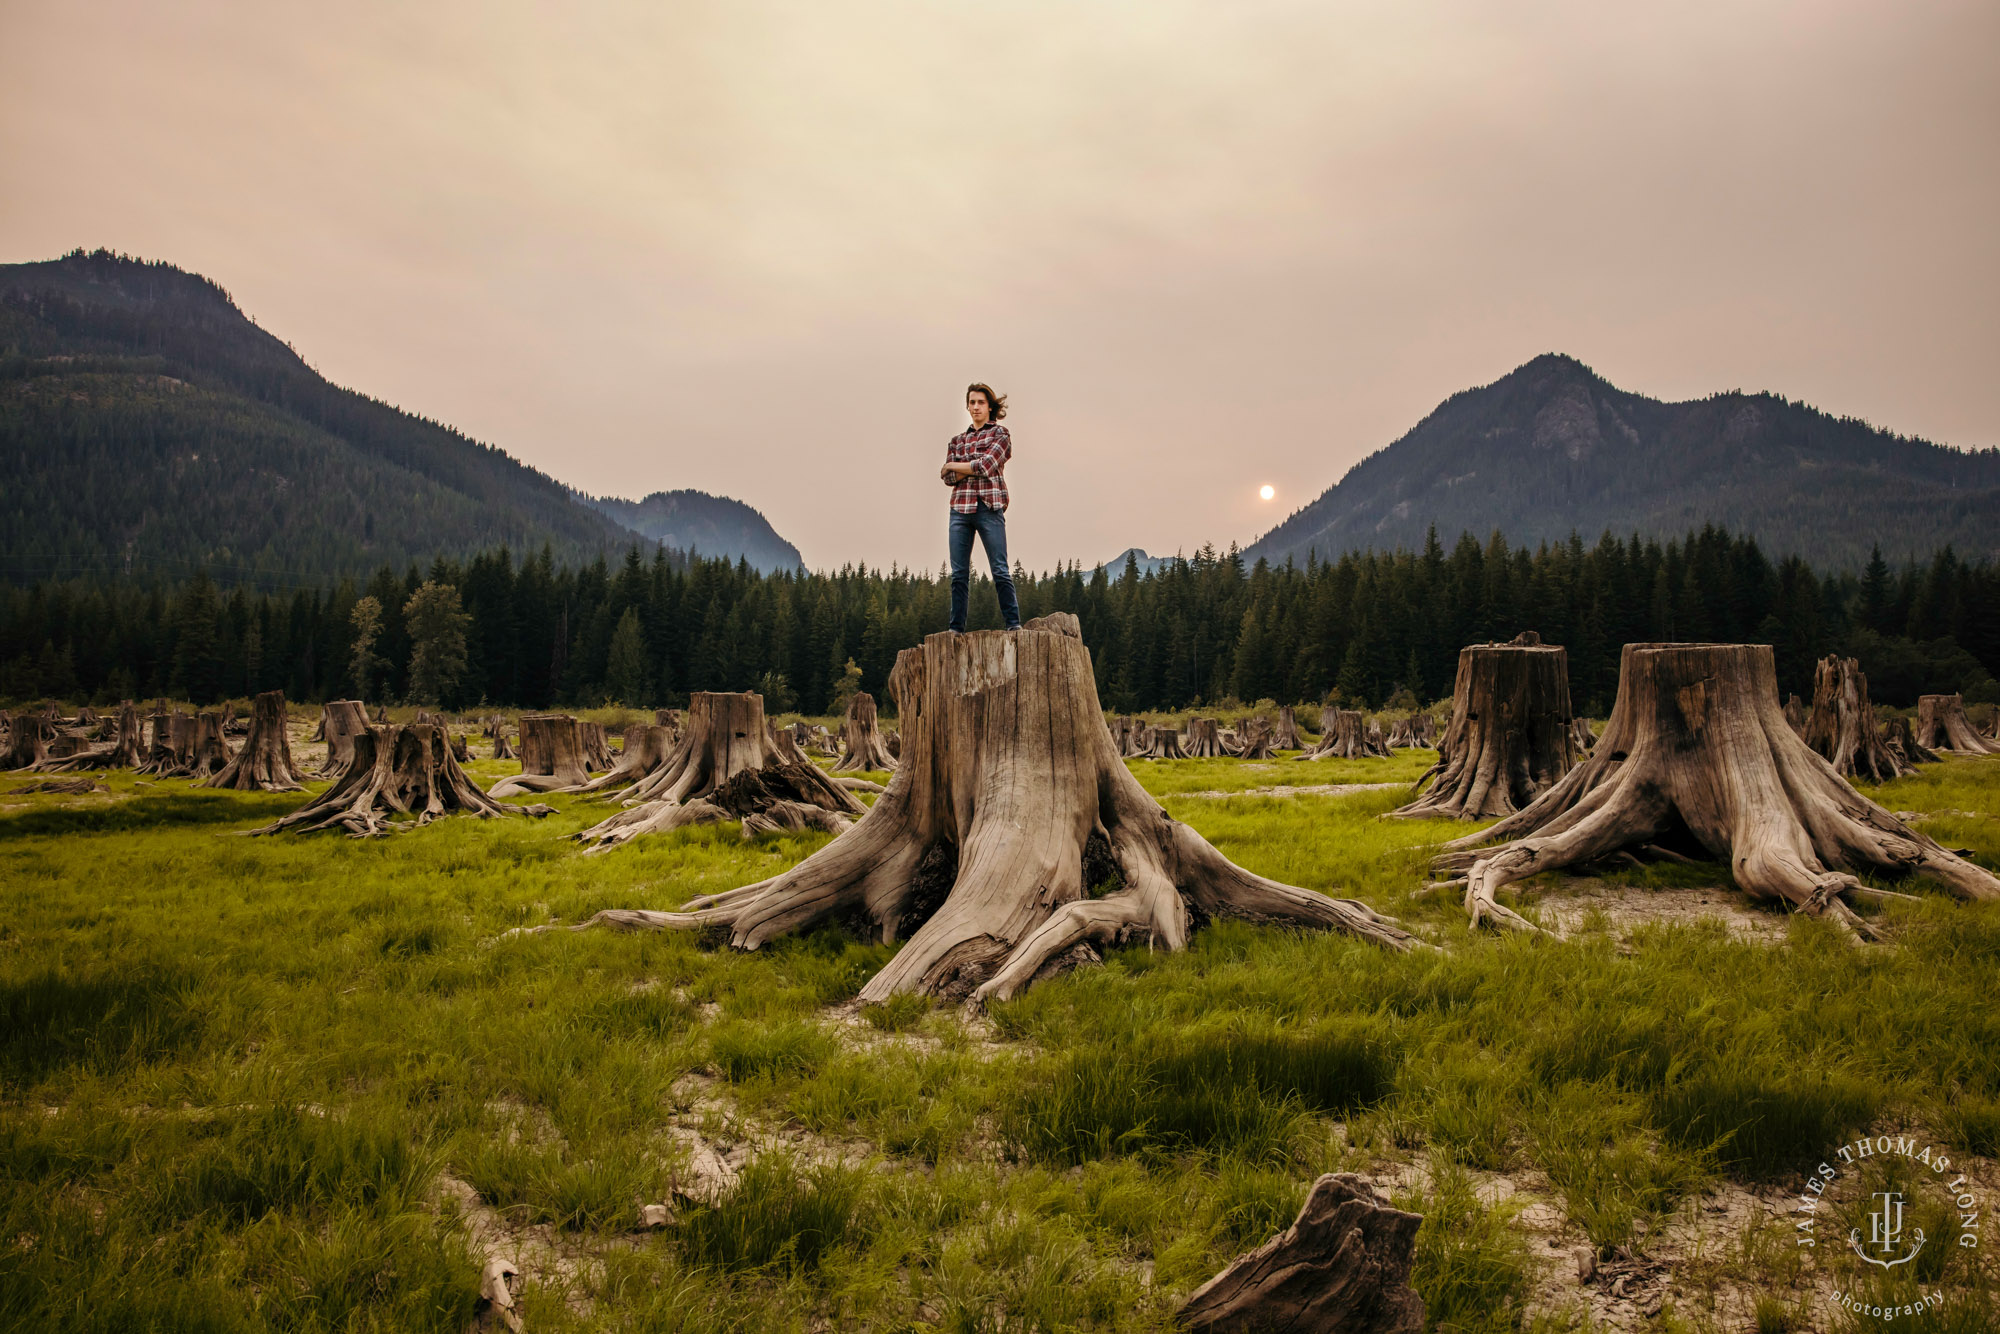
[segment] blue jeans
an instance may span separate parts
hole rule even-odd
[[[966,629],[972,543],[976,531],[985,550],[1006,628],[1011,630],[1020,628],[1020,614],[1007,553],[1004,513],[982,505],[972,514],[951,511],[948,537],[951,575],[951,631],[960,632]]]

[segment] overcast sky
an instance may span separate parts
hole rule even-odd
[[[934,473],[969,379],[989,380],[1013,397],[1013,554],[1032,567],[1251,540],[1452,394],[1548,350],[1573,354],[1622,387],[1665,398],[1763,388],[1954,445],[2000,442],[2000,4],[1911,0],[1617,4],[1075,0],[718,0],[714,3],[181,3],[8,0],[0,8],[0,261],[103,246],[203,272],[332,380],[457,426],[581,488],[626,496],[690,486],[754,503],[815,567],[942,560],[945,498]]]

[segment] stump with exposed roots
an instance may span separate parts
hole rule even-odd
[[[501,780],[488,790],[488,795],[497,798],[520,792],[542,793],[579,787],[588,781],[582,731],[577,719],[569,715],[544,715],[524,715],[520,721],[520,748],[522,773]]]
[[[588,852],[602,852],[640,835],[669,832],[692,824],[740,820],[745,838],[774,828],[842,831],[867,808],[810,762],[785,761],[765,720],[762,697],[754,693],[697,692],[691,696],[686,726],[669,757],[629,790],[623,810],[574,837],[591,844]]]
[[[1454,690],[1452,722],[1439,746],[1439,761],[1418,780],[1415,791],[1424,795],[1390,814],[1407,818],[1438,817],[1474,820],[1508,815],[1525,807],[1569,771],[1577,759],[1571,737],[1572,718],[1565,648],[1541,643],[1529,633],[1508,644],[1471,645],[1461,650]]]
[[[543,816],[553,812],[547,805],[521,806],[501,802],[480,791],[455,760],[443,728],[429,723],[367,728],[352,738],[353,761],[341,779],[302,808],[250,833],[307,832],[338,829],[355,838],[372,837],[420,826],[447,814],[464,813],[484,819],[508,816]],[[399,815],[412,816],[407,822],[395,819]]]
[[[1269,721],[1258,715],[1246,720],[1239,744],[1231,751],[1243,760],[1259,761],[1271,759],[1274,748],[1273,730]]]
[[[609,752],[606,731],[602,723],[585,720],[579,722],[579,730],[586,770],[593,772],[607,772],[614,766]]]
[[[1182,749],[1189,758],[1216,758],[1224,756],[1226,752],[1220,740],[1217,721],[1212,718],[1192,717],[1181,740]]]
[[[883,794],[854,827],[809,858],[772,879],[692,901],[679,912],[617,910],[600,913],[584,926],[726,931],[733,946],[749,949],[833,915],[864,914],[888,941],[908,934],[907,944],[859,993],[866,1002],[905,992],[1004,1000],[1026,986],[1043,967],[1078,950],[1144,936],[1163,949],[1179,949],[1198,918],[1221,916],[1343,930],[1395,949],[1413,944],[1397,924],[1363,905],[1272,882],[1240,869],[1158,806],[1119,760],[1098,705],[1090,664],[1073,616],[1057,613],[1014,632],[939,633],[901,654],[892,681],[904,727],[906,757]],[[1087,899],[1084,860],[1095,835],[1122,877],[1123,887],[1100,899]],[[920,892],[918,870],[928,860],[935,867],[956,867],[941,903]]]
[[[1572,745],[1576,754],[1580,757],[1594,748],[1596,738],[1589,719],[1579,716],[1572,720],[1570,732]]]
[[[222,714],[216,712],[202,712],[193,721],[194,731],[190,757],[185,767],[177,771],[179,775],[204,780],[227,769],[233,755],[224,738]]]
[[[51,745],[55,735],[55,728],[42,716],[24,711],[13,719],[4,756],[0,756],[0,767],[9,770],[28,770],[44,763],[49,759]]]
[[[367,730],[369,726],[364,703],[354,700],[334,700],[323,704],[319,731],[327,746],[326,758],[318,773],[319,777],[336,779],[346,774],[354,761],[354,738]]]
[[[1180,732],[1171,727],[1162,726],[1147,729],[1143,748],[1137,753],[1136,758],[1154,760],[1185,759],[1187,755],[1182,745]]]
[[[1922,873],[1965,899],[2000,899],[2000,878],[1941,847],[1856,791],[1793,732],[1780,705],[1770,645],[1629,644],[1624,647],[1617,701],[1594,753],[1526,808],[1482,832],[1451,842],[1434,867],[1460,874],[1470,921],[1532,931],[1538,929],[1496,901],[1497,890],[1529,875],[1590,862],[1620,852],[1687,845],[1728,862],[1734,883],[1754,898],[1786,903],[1798,911],[1830,918],[1864,939],[1874,934],[1843,900],[1880,895],[1861,885],[1852,872]]]
[[[1293,706],[1287,705],[1279,708],[1277,721],[1270,738],[1270,748],[1276,750],[1303,750],[1305,746],[1298,727]]]
[[[626,729],[621,752],[606,772],[571,790],[582,793],[602,793],[640,783],[665,765],[673,751],[673,734],[671,728],[655,724],[636,724]]]
[[[140,774],[166,774],[178,767],[174,746],[174,715],[161,706],[157,706],[149,721],[148,742],[144,757],[136,772]]]
[[[1918,745],[1929,750],[1946,749],[1962,754],[1980,755],[2000,753],[2000,745],[1988,741],[1980,735],[1967,716],[1961,694],[1920,695],[1915,736]]]
[[[1315,747],[1295,758],[1306,761],[1334,758],[1362,758],[1389,754],[1386,744],[1370,738],[1366,717],[1359,710],[1329,709],[1323,712],[1321,737]]]
[[[1898,758],[1888,746],[1869,698],[1867,681],[1856,659],[1828,656],[1816,665],[1813,705],[1803,735],[1804,742],[1843,776],[1878,783],[1914,772],[1914,764]]]
[[[123,700],[115,722],[112,739],[104,744],[88,747],[66,757],[57,758],[53,754],[33,767],[37,772],[62,773],[111,768],[138,768],[145,763],[147,753],[143,743],[144,728],[134,701]]]
[[[286,728],[287,718],[283,691],[268,691],[256,696],[250,721],[243,745],[222,769],[204,781],[200,786],[247,791],[298,791],[303,787],[292,759]]]
[[[1883,733],[1885,744],[1892,754],[1905,764],[1913,766],[1920,764],[1938,762],[1940,757],[1934,752],[1917,744],[1910,720],[1906,717],[1899,714],[1890,717],[1883,723]]]
[[[860,770],[891,770],[897,767],[897,761],[891,754],[879,730],[876,703],[872,695],[866,692],[857,692],[850,701],[841,730],[841,753],[833,768],[834,772],[848,772]]]

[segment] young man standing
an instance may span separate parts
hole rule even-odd
[[[1007,630],[1020,629],[1020,615],[1007,552],[1004,513],[1010,501],[1003,473],[1011,454],[1011,436],[1000,420],[1006,413],[1006,399],[981,382],[967,388],[966,405],[971,425],[950,440],[940,478],[951,486],[949,541],[951,581],[951,632],[965,631],[969,596],[969,567],[973,537],[976,532],[986,553]]]

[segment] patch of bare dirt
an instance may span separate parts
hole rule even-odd
[[[1624,942],[1641,927],[1709,921],[1719,923],[1732,939],[1777,945],[1785,940],[1787,913],[1760,907],[1740,893],[1727,887],[1655,888],[1632,886],[1592,877],[1567,877],[1559,890],[1539,892],[1529,900],[1547,925],[1568,938],[1602,930]]]
[[[1230,791],[1210,790],[1170,794],[1174,797],[1210,799],[1247,796],[1273,797],[1322,796],[1342,796],[1355,793],[1409,787],[1407,782],[1367,783],[1271,786]]]

